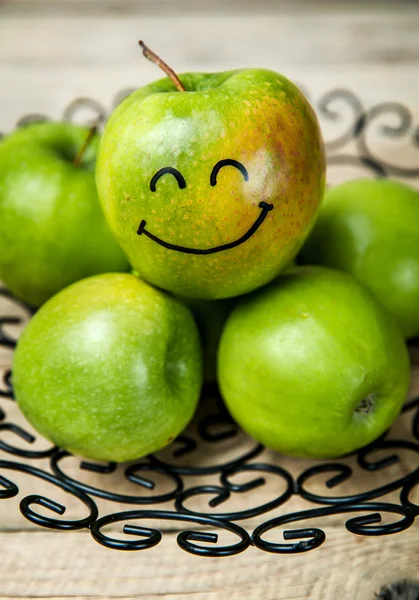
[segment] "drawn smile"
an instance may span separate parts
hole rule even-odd
[[[160,245],[168,249],[176,251],[190,254],[207,255],[228,250],[246,242],[259,229],[269,212],[274,208],[272,204],[261,201],[258,205],[262,210],[259,216],[247,232],[238,239],[232,242],[211,248],[206,249],[190,248],[170,243],[165,241],[154,235],[145,229],[146,221],[142,219],[137,231],[138,236],[143,234]]]

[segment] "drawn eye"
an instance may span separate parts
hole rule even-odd
[[[166,174],[170,174],[174,176],[178,183],[179,188],[182,189],[186,187],[186,183],[184,178],[180,172],[176,169],[171,167],[163,167],[156,172],[153,176],[150,182],[150,190],[155,193],[156,189],[156,184],[159,179]]]
[[[215,186],[217,183],[217,176],[220,169],[226,166],[232,166],[238,169],[242,174],[245,181],[248,181],[249,177],[247,170],[242,163],[233,159],[223,159],[216,163],[211,173],[210,182],[211,186]]]

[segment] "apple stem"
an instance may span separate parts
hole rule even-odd
[[[79,167],[85,152],[92,140],[97,131],[99,125],[95,124],[90,127],[90,128],[86,137],[80,149],[73,162],[74,166]]]
[[[180,91],[187,91],[179,79],[175,72],[156,54],[150,49],[147,46],[141,39],[139,42],[138,42],[143,51],[143,55],[162,69],[172,81],[177,89]]]

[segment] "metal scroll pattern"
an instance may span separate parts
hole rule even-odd
[[[282,554],[306,552],[320,546],[327,539],[321,523],[324,519],[340,517],[349,533],[366,536],[379,536],[400,532],[410,527],[419,513],[417,494],[419,487],[419,398],[410,400],[403,410],[410,423],[410,438],[396,439],[392,430],[371,445],[342,460],[311,464],[298,473],[281,466],[281,457],[248,440],[230,418],[214,385],[203,389],[203,405],[207,407],[189,430],[162,452],[128,465],[100,464],[77,460],[8,419],[9,407],[15,412],[11,370],[0,372],[0,499],[12,498],[20,494],[14,476],[43,480],[40,489],[58,488],[77,516],[63,518],[67,506],[42,494],[31,494],[20,499],[19,509],[25,518],[39,526],[60,530],[88,529],[97,542],[109,548],[129,551],[149,549],[160,543],[164,531],[149,525],[169,521],[178,528],[177,543],[184,550],[195,555],[218,557],[240,553],[251,545],[263,551]],[[400,103],[389,102],[365,109],[360,99],[348,90],[339,89],[324,94],[316,104],[319,117],[326,129],[331,126],[336,133],[326,143],[329,170],[338,165],[357,169],[360,175],[413,179],[419,177],[419,128],[408,109]],[[0,347],[12,354],[20,327],[31,315],[30,310],[12,297],[6,289],[0,289],[0,297],[7,298],[5,315],[0,315]],[[81,97],[65,108],[63,120],[104,124],[107,110],[95,100]],[[416,158],[416,164],[398,164],[374,151],[372,132],[390,146],[408,148],[410,160]],[[403,460],[405,453],[414,453],[418,467],[407,472]],[[29,115],[18,122],[19,127],[48,118],[42,115]],[[308,509],[291,511],[295,497],[306,502]],[[385,484],[374,485],[375,471],[388,474]],[[368,481],[369,489],[353,493],[360,481]],[[123,90],[115,98],[114,107],[131,91]],[[117,504],[115,512],[109,512],[109,503]],[[229,451],[227,462],[223,449],[227,443]],[[101,509],[101,501],[106,501],[106,512]],[[348,494],[348,480],[352,491]]]

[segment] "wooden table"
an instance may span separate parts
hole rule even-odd
[[[117,90],[138,86],[160,76],[155,67],[143,59],[136,43],[140,36],[178,70],[216,70],[258,65],[281,71],[302,85],[314,103],[331,88],[349,88],[355,92],[367,107],[388,101],[401,102],[411,109],[414,125],[419,123],[419,7],[417,3],[334,2],[215,2],[191,1],[141,2],[28,0],[0,3],[0,130],[9,131],[23,114],[36,112],[59,118],[65,106],[76,96],[93,97],[109,108]],[[342,515],[323,521],[327,542],[314,552],[287,556],[266,553],[253,548],[231,558],[199,558],[181,551],[176,544],[176,523],[169,523],[160,544],[152,550],[128,553],[107,550],[95,543],[87,532],[60,532],[37,528],[20,515],[16,498],[0,502],[0,597],[74,598],[165,599],[215,600],[221,599],[306,600],[368,600],[381,585],[395,579],[419,576],[419,530],[417,524],[403,533],[379,538],[355,536],[346,531]],[[419,151],[410,142],[409,134],[383,139],[379,122],[370,135],[376,152],[387,160],[412,167],[419,165]],[[67,505],[69,515],[83,514],[78,502],[32,478],[12,475],[24,495],[42,492]],[[404,475],[417,467],[417,454],[405,452],[399,466],[374,475],[374,486],[387,482],[399,469]],[[298,473],[310,462],[286,459],[267,452],[262,458]],[[342,492],[371,488],[371,475],[362,472]],[[333,168],[328,175],[331,182],[349,176],[346,170]],[[10,367],[11,353],[4,350],[0,352],[0,370]],[[408,435],[407,417],[398,420],[396,436]],[[112,477],[112,485],[123,491],[127,485],[118,474]],[[15,407],[7,408],[10,421],[23,422]],[[397,115],[387,112],[384,125],[397,126]],[[301,499],[295,499],[292,510],[308,507]],[[261,488],[259,502],[276,490]],[[247,500],[243,494],[233,508],[244,508]],[[325,135],[343,124],[328,122]],[[113,510],[109,503],[99,502],[101,512]],[[3,299],[0,303],[0,315],[11,307]],[[222,450],[228,456],[237,450],[227,444]],[[419,382],[415,374],[412,393],[419,393]],[[67,471],[79,473],[75,459]],[[258,519],[244,523],[251,532]],[[87,480],[98,483],[98,476],[91,474]],[[208,460],[208,448],[198,458]],[[11,456],[1,453],[0,459],[10,460]],[[412,499],[419,503],[419,492]]]

